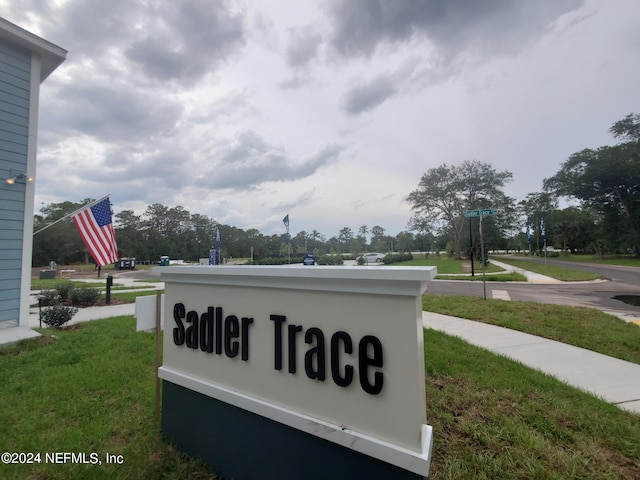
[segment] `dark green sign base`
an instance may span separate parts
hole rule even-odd
[[[224,479],[240,480],[299,479],[311,480],[332,479],[357,479],[416,480],[424,478],[419,475],[247,411],[167,381],[163,379],[162,412],[162,433],[166,440],[176,445],[179,450],[191,456],[200,458]]]

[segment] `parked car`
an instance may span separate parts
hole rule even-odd
[[[115,262],[115,268],[119,270],[126,269],[135,269],[136,261],[136,259],[131,257],[122,257]]]
[[[380,263],[382,262],[385,256],[385,255],[380,253],[370,252],[359,258],[362,258],[365,264]]]

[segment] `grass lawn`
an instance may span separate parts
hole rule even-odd
[[[437,266],[437,274],[459,274],[470,273],[470,260],[458,260],[444,256],[434,256],[432,255],[426,258],[415,258],[412,260],[402,262],[394,263],[393,266]],[[502,268],[489,264],[486,268],[485,272],[492,273],[504,271]],[[482,269],[481,262],[477,261],[474,261],[475,276],[482,275]],[[463,265],[469,265],[469,271],[463,270]]]
[[[54,279],[31,279],[31,290],[42,290],[55,289],[57,285],[62,284],[71,283],[76,288],[86,287],[102,289],[106,289],[106,279],[88,282],[76,280],[72,280],[63,278],[58,278]],[[151,288],[151,285],[145,285],[145,281],[140,281],[140,285],[134,286],[126,286],[122,284],[117,284],[117,277],[113,282],[112,290],[119,289],[138,289]]]
[[[596,479],[640,479],[640,417],[566,385],[549,376],[482,349],[471,346],[462,340],[428,328],[425,332],[425,354],[427,421],[434,429],[433,459],[430,478],[435,479]]]
[[[485,274],[484,280],[494,282],[527,282],[528,280],[525,275],[515,272],[508,272],[510,273],[496,274]],[[481,271],[476,271],[475,276],[463,275],[436,275],[435,279],[442,280],[449,280],[472,281],[483,281],[483,276]]]
[[[546,304],[531,302],[509,301],[494,299],[480,300],[475,297],[428,294],[423,296],[423,310],[479,321],[520,331],[569,344],[635,363],[640,364],[640,327],[594,309],[583,307],[576,307]]]
[[[158,294],[156,289],[146,289],[144,290],[128,292],[111,292],[111,299],[120,303],[135,303],[136,297],[154,295]],[[103,298],[106,295],[102,295]],[[164,290],[161,291],[164,293]]]
[[[135,331],[133,316],[84,323],[78,330],[59,331],[45,330],[49,336],[0,349],[0,374],[3,379],[0,400],[5,407],[0,410],[0,451],[23,452],[96,452],[102,461],[101,465],[64,464],[0,465],[0,479],[53,479],[84,478],[99,479],[216,478],[199,462],[186,458],[161,440],[158,423],[154,417],[154,335]],[[570,387],[548,376],[439,332],[429,329],[424,332],[427,418],[434,429],[434,440],[431,479],[507,479],[540,478],[577,479],[590,478],[631,479],[640,478],[640,424],[639,417]],[[105,454],[123,455],[124,464],[105,464]]]
[[[568,255],[563,255],[555,259],[566,261],[570,261],[578,263],[588,263],[608,265],[615,265],[636,267],[640,268],[640,257],[628,255],[621,255],[599,258],[592,255],[581,255],[572,254]]]
[[[416,259],[392,264],[395,266],[437,266],[437,274],[436,279],[479,281],[483,281],[482,266],[480,262],[474,262],[474,270],[475,276],[469,275],[470,270],[463,269],[463,265],[471,266],[469,260],[457,260],[445,257],[435,257],[431,256],[425,259]],[[497,273],[505,271],[503,269],[490,263],[485,269],[485,281],[499,282],[518,281],[527,282],[527,277],[517,272],[509,273]]]
[[[96,280],[91,282],[77,281],[79,280],[74,281],[66,278],[44,279],[35,279],[31,278],[31,290],[42,290],[55,289],[57,285],[62,284],[71,283],[75,288],[83,287],[106,288],[106,280]]]
[[[563,281],[587,281],[601,278],[601,276],[597,274],[580,270],[575,270],[550,264],[546,264],[525,260],[519,260],[511,258],[495,257],[491,257],[500,262],[512,265],[519,268],[551,277]]]
[[[40,452],[43,457],[42,463],[29,465],[0,465],[0,479],[16,479],[119,478],[123,479],[152,478],[215,478],[202,464],[185,458],[173,448],[162,441],[154,412],[155,384],[154,368],[155,358],[155,334],[135,332],[135,321],[132,315],[85,323],[77,330],[43,330],[46,336],[0,350],[0,376],[3,380],[0,399],[0,452]],[[45,452],[96,452],[100,457],[103,465],[63,464],[45,464],[44,459]],[[105,454],[123,455],[124,465],[105,464]]]

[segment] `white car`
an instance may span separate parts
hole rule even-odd
[[[360,258],[363,258],[365,264],[380,263],[382,262],[385,256],[384,254],[371,252],[366,254],[362,257]]]

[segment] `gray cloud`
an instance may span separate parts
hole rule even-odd
[[[131,37],[131,31],[136,19],[142,16],[142,4],[125,0],[86,0],[79,2],[66,2],[62,4],[45,0],[22,0],[19,2],[13,1],[8,4],[8,12],[3,13],[12,21],[31,31],[36,25],[42,30],[41,35],[69,51],[67,62],[84,56],[99,57],[107,48],[121,44]],[[37,23],[32,25],[35,16]]]
[[[507,0],[493,0],[489,2],[430,0],[335,0],[328,9],[336,23],[331,39],[332,46],[344,57],[360,56],[368,58],[373,55],[380,44],[408,43],[418,38],[430,42],[436,49],[432,52],[427,50],[422,59],[415,59],[393,72],[379,74],[349,87],[342,100],[342,108],[348,115],[356,115],[373,109],[395,96],[412,88],[418,90],[437,83],[460,72],[461,64],[456,59],[474,62],[485,56],[515,53],[533,39],[539,37],[548,26],[562,14],[580,6],[583,0],[564,0],[541,4],[533,0],[514,2]]]
[[[370,110],[378,106],[391,97],[398,93],[397,80],[393,75],[382,75],[363,83],[357,85],[347,92],[343,100],[343,110],[347,113],[352,115],[361,113],[365,111]]]
[[[183,85],[192,85],[238,49],[245,45],[245,27],[243,13],[235,12],[231,2],[224,0],[197,0],[133,2],[126,0],[89,0],[65,2],[53,8],[50,2],[27,1],[11,3],[12,20],[29,26],[30,18],[24,14],[30,10],[44,13],[40,18],[43,37],[70,51],[65,65],[84,59],[101,62],[108,61],[109,57],[122,67],[122,63],[131,62],[131,71],[127,74],[131,79],[142,83],[158,81],[178,81]],[[125,58],[116,58],[123,53]]]
[[[310,26],[305,28],[293,29],[289,31],[289,42],[285,52],[288,65],[293,68],[307,67],[309,62],[315,58],[322,40],[321,36]]]
[[[379,44],[384,42],[393,43],[406,42],[417,36],[426,37],[435,44],[443,58],[449,59],[465,50],[493,53],[518,51],[525,43],[542,32],[550,23],[561,15],[582,6],[583,0],[561,0],[550,2],[539,2],[535,0],[495,0],[479,2],[475,0],[334,0],[328,9],[335,26],[331,41],[336,50],[346,56],[371,56]]]
[[[417,77],[416,72],[421,68],[421,61],[418,59],[411,59],[406,61],[396,69],[390,72],[383,73],[366,80],[360,80],[350,87],[342,99],[342,108],[348,115],[356,115],[375,108],[394,96],[402,93],[412,85],[414,76],[416,75],[417,83],[421,84],[424,76],[424,72],[418,72]],[[432,80],[438,78],[433,69],[429,69],[430,76]]]
[[[290,181],[308,177],[317,171],[321,167],[335,160],[344,149],[340,146],[331,144],[325,146],[316,152],[298,161],[291,160],[284,148],[280,146],[271,145],[254,131],[248,130],[239,133],[236,137],[236,141],[232,144],[222,148],[213,155],[215,159],[213,167],[208,169],[198,180],[199,185],[214,188],[223,188],[240,189],[254,187],[267,182]]]
[[[191,84],[245,43],[243,18],[241,14],[231,12],[225,1],[212,2],[207,0],[189,0],[177,2],[162,2],[155,8],[150,10],[137,39],[126,49],[126,57],[141,68],[145,74],[162,81],[169,80],[177,80]]]
[[[175,100],[160,99],[153,91],[136,90],[120,85],[80,81],[71,88],[62,88],[53,95],[49,95],[42,100],[45,106],[41,122],[44,131],[54,127],[58,134],[65,131],[67,135],[79,134],[87,135],[106,142],[135,142],[157,136],[167,135],[173,131],[176,122],[184,108]],[[73,104],[73,108],[67,107]]]
[[[279,87],[285,89],[295,89],[307,85],[310,79],[311,62],[318,56],[318,52],[322,42],[322,37],[312,26],[292,29],[288,30],[288,44],[285,51],[286,62],[292,70],[292,74],[289,79],[278,83]]]

